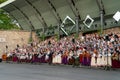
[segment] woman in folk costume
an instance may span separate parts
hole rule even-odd
[[[36,52],[34,52],[32,60],[32,63],[37,63],[38,61],[38,56]]]
[[[82,65],[86,66],[87,64],[87,58],[86,54],[87,56],[87,52],[84,48],[83,51],[82,55],[83,53],[83,58]]]
[[[120,69],[120,53],[118,53],[118,66]]]
[[[42,54],[41,58],[41,62],[43,63],[47,62],[45,60],[45,54],[42,48],[41,51],[41,56]]]
[[[17,62],[18,61],[17,52],[15,51],[13,55],[13,62]]]
[[[23,62],[25,62],[26,56],[25,58],[25,53],[21,53],[20,60],[21,64]]]
[[[72,65],[74,61],[72,57],[74,52],[73,51],[72,49],[71,49],[68,55],[68,64],[71,65]]]
[[[120,69],[120,46],[117,47],[118,59],[118,66]]]
[[[100,67],[101,67],[104,62],[102,62],[102,47],[100,43],[100,42],[97,43],[99,44],[98,51],[97,62],[97,66]]]
[[[58,50],[57,59],[57,63],[60,64],[62,63],[62,59],[61,54]]]
[[[91,66],[96,67],[97,67],[97,57],[98,53],[96,49],[94,49],[94,51],[92,55],[91,62]]]
[[[34,63],[35,61],[35,56],[34,52],[32,52],[32,56],[31,63]]]
[[[108,63],[107,61],[107,66],[111,67],[112,65],[112,61],[111,56],[112,56],[109,48],[107,56]]]
[[[49,61],[49,57],[50,51],[48,48],[45,55],[45,61],[48,62]]]
[[[30,61],[30,57],[29,53],[26,53],[26,61],[24,62],[29,63]]]
[[[97,66],[100,67],[103,65],[102,58],[102,54],[98,53],[97,62]]]
[[[86,66],[90,66],[91,60],[91,55],[87,50],[86,58],[87,56],[87,62]]]
[[[112,45],[112,43],[108,41],[108,52],[107,56],[108,60],[107,66],[112,66],[112,61],[111,56],[112,58],[110,46]]]
[[[101,36],[99,45],[99,49],[98,52],[99,50],[98,58],[97,62],[98,61],[97,65],[103,67],[104,67],[106,63],[105,56],[105,48],[106,42],[104,41],[104,37],[103,39]]]
[[[57,63],[57,53],[55,51],[53,55],[52,63],[55,64]]]
[[[28,60],[28,53],[26,51],[25,56],[25,61],[27,64]]]
[[[40,48],[39,57],[38,55],[40,63],[42,63],[42,56],[43,58],[42,48]]]
[[[114,53],[112,55],[112,68],[120,68],[118,65],[118,54],[115,50]]]
[[[83,54],[82,50],[84,49],[81,48],[80,50],[79,61],[82,66],[82,64],[84,59],[83,58]]]
[[[62,63],[64,64],[68,64],[68,55],[69,51],[67,50],[66,49],[63,53],[62,58]]]

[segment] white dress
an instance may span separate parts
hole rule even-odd
[[[105,63],[104,61],[106,67],[107,66],[112,66],[111,54],[109,53],[107,57],[107,53],[104,57],[104,59]]]
[[[45,58],[46,62],[49,58],[49,57],[46,53]]]
[[[96,54],[93,54],[91,60],[91,66],[96,66],[97,65],[95,61],[95,58]]]
[[[101,64],[101,66],[105,66],[106,64],[106,62],[105,55],[102,55]]]
[[[53,64],[57,63],[57,55],[55,54],[53,54],[52,64],[53,62]]]
[[[102,66],[102,61],[101,63],[102,59],[102,55],[100,53],[97,58],[97,66]]]
[[[61,54],[58,54],[57,57],[57,63],[61,64],[62,58],[61,59]]]
[[[112,66],[111,54],[109,52],[108,57],[108,66]]]

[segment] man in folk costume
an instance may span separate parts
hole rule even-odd
[[[48,48],[45,53],[46,53],[45,55],[45,59],[47,63],[49,61],[49,57],[50,51]]]
[[[99,42],[98,46],[99,45],[98,53],[99,51],[97,59],[97,65],[98,67],[102,67],[104,62],[102,60],[102,45],[100,43],[102,42]]]
[[[109,47],[109,41],[105,42],[107,43],[105,46],[104,52],[105,54],[105,68],[108,69],[106,68],[111,67],[111,55]]]
[[[73,50],[71,48],[68,55],[68,64],[71,65],[72,65],[74,61],[72,57],[73,55]]]
[[[38,58],[38,63],[41,63],[41,58],[42,56],[40,52],[37,52]]]
[[[87,52],[85,48],[83,50],[83,60],[82,65],[86,66],[87,64]]]
[[[83,48],[81,47],[80,46],[79,51],[80,55],[79,53],[79,60],[81,66],[83,62]]]
[[[42,47],[40,52],[41,54],[41,63],[45,63],[45,58],[44,49]]]
[[[49,56],[49,61],[48,62],[50,66],[52,63],[52,61],[53,57],[52,57],[54,52],[51,50],[50,51],[50,52],[48,56]]]
[[[20,51],[19,50],[15,53],[16,57],[16,62],[19,63],[20,55]]]
[[[74,62],[73,63],[73,67],[76,67],[74,66],[78,67],[79,65],[79,57],[76,51],[74,50],[73,56]]]
[[[35,54],[35,63],[38,63],[39,61],[37,52],[36,50],[34,56]]]
[[[7,58],[6,62],[8,62],[12,60],[12,51],[11,51],[7,53]]]

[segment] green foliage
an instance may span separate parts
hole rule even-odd
[[[46,38],[44,32],[41,36],[41,40],[44,41],[45,39]]]
[[[0,0],[0,4],[6,1],[8,0]]]
[[[78,39],[79,35],[80,34],[76,34],[74,35],[75,39]]]
[[[104,33],[103,32],[103,28],[102,30],[100,26],[100,29],[97,30],[98,33],[101,37]]]
[[[59,39],[59,34],[55,34],[55,37],[58,42],[60,38]]]
[[[29,43],[32,43],[33,40],[31,36],[29,39]]]
[[[32,43],[33,42],[32,33],[32,31],[30,31],[30,34],[29,41],[27,42]]]
[[[3,30],[8,30],[17,29],[21,29],[15,24],[13,24],[12,20],[8,14],[8,12],[7,14],[4,10],[0,9],[0,29]]]

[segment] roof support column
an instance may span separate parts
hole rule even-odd
[[[79,17],[76,17],[76,36],[80,35],[79,34]]]
[[[103,11],[100,11],[100,15],[101,25],[101,36],[103,34],[104,24],[104,15]]]
[[[58,25],[58,32],[57,37],[59,41],[60,39],[60,25]]]
[[[100,13],[100,17],[101,27],[101,36],[103,34],[104,24],[105,19],[104,18],[105,11],[104,6],[102,0],[96,0]]]

